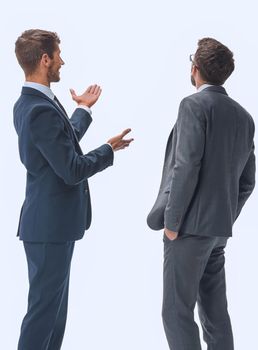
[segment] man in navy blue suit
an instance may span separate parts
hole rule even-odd
[[[90,108],[95,104],[101,93],[101,88],[97,85],[91,85],[80,97],[71,89],[72,98],[78,105],[71,117],[68,117],[63,107],[50,88],[50,83],[60,81],[59,71],[64,62],[60,56],[60,39],[56,33],[37,29],[25,31],[17,40],[15,46],[16,57],[25,74],[25,82],[20,96],[14,107],[14,124],[18,137],[20,159],[27,171],[26,194],[21,211],[17,236],[23,241],[28,264],[29,284],[28,309],[22,323],[18,350],[57,350],[61,348],[66,323],[70,267],[75,241],[81,239],[91,223],[91,208],[88,178],[112,165],[115,151],[128,147],[133,139],[123,139],[130,129],[124,131],[93,151],[83,155],[79,142],[87,130],[92,120]]]

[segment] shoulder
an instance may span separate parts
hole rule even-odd
[[[203,108],[203,99],[200,93],[196,92],[183,98],[180,103],[180,108],[185,108],[197,110],[201,111]]]
[[[52,103],[46,100],[36,96],[30,95],[21,95],[15,103],[13,107],[13,115],[15,120],[21,121],[24,123],[34,124],[32,123],[38,124],[51,122],[52,124],[55,122],[59,124],[64,124],[59,112],[52,104]]]
[[[238,118],[238,120],[245,124],[242,125],[250,124],[248,125],[253,129],[255,128],[255,124],[254,120],[252,116],[243,105],[242,105],[231,97],[227,96],[227,100],[228,104],[232,109],[234,113]]]
[[[244,107],[238,102],[232,98],[228,96],[229,100],[234,107],[240,112],[242,112],[243,116],[244,114],[247,119],[248,117],[248,120],[252,123],[254,123],[253,117],[251,115],[247,110],[245,107]]]
[[[41,96],[26,94],[22,94],[14,105],[14,110],[17,114],[21,114],[26,117],[30,120],[39,120],[43,119],[46,121],[50,119],[57,120],[61,123],[63,119],[59,117],[60,113],[57,107],[56,107],[47,99],[41,97]]]
[[[182,99],[180,103],[179,110],[179,114],[181,111],[184,115],[188,115],[190,114],[196,117],[202,118],[204,115],[203,106],[199,98],[198,93],[194,93]]]
[[[46,99],[42,98],[41,96],[26,94],[21,94],[17,101],[15,102],[14,106],[14,110],[18,111],[16,112],[27,110],[33,110],[34,108],[41,109],[50,108],[55,109],[51,102]]]

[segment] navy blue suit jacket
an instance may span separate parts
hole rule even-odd
[[[21,95],[14,107],[14,124],[18,137],[20,159],[27,170],[26,195],[21,211],[17,236],[18,234],[21,240],[35,242],[61,242],[81,239],[91,223],[91,206],[89,189],[87,179],[98,172],[113,164],[113,152],[110,146],[106,144],[84,155],[79,145],[79,141],[87,130],[92,120],[90,114],[83,109],[76,109],[69,120],[64,110],[58,107],[55,102],[50,99],[44,94],[33,88],[23,87]]]

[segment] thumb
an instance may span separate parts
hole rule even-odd
[[[74,90],[75,89],[70,88],[70,92],[73,99],[76,99],[77,96]]]

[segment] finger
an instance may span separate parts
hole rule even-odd
[[[124,147],[129,147],[131,145],[129,144],[124,144],[120,147],[126,148]]]
[[[73,100],[77,102],[78,97],[73,89],[70,89],[70,92]]]
[[[89,88],[88,93],[92,94],[94,87],[94,85],[91,85]]]
[[[114,149],[114,151],[122,150],[129,146],[130,145],[123,145],[125,146],[121,146]]]
[[[69,89],[72,96],[77,96],[74,89],[71,88]]]
[[[119,144],[124,145],[130,145],[130,143],[134,140],[121,140]]]
[[[125,142],[118,143],[121,144],[122,146],[126,145],[130,145],[131,141],[123,141]]]
[[[92,86],[92,88],[91,93],[94,94],[95,94],[95,92],[98,86],[96,84]]]
[[[102,90],[102,89],[100,88],[97,95],[97,97],[98,99],[101,94]]]
[[[96,95],[98,94],[100,87],[98,86],[97,85],[93,91],[93,94]]]
[[[98,95],[100,90],[100,86],[97,86],[95,89],[94,94],[97,95]]]
[[[92,85],[90,85],[87,89],[86,91],[87,93],[90,92],[90,91],[92,87]]]
[[[130,139],[121,140],[124,142],[129,143],[130,143],[135,140],[132,138]]]
[[[130,144],[130,142],[120,142],[116,144],[116,148],[121,148],[128,147]]]
[[[130,132],[131,132],[131,129],[129,128],[127,129],[126,129],[120,134],[121,138],[122,138]]]

